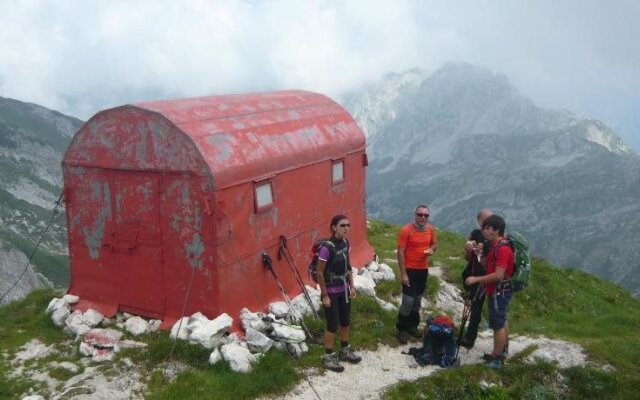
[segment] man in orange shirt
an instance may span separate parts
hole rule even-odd
[[[403,295],[396,326],[398,330],[398,341],[403,344],[408,342],[410,336],[418,337],[422,336],[417,328],[420,321],[420,310],[422,297],[426,288],[428,273],[428,258],[435,252],[437,245],[436,233],[434,228],[428,221],[430,211],[427,205],[419,205],[415,210],[415,222],[406,225],[401,229],[398,237],[397,256],[401,277]]]

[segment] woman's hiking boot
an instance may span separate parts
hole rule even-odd
[[[352,350],[351,346],[347,346],[349,347],[342,348],[339,353],[339,357],[340,361],[345,361],[350,363],[355,364],[359,363],[362,359],[363,358]]]
[[[336,353],[330,353],[332,354],[327,354],[323,355],[321,364],[325,368],[332,371],[337,372],[342,372],[344,371],[344,367],[340,364],[337,356]]]
[[[472,349],[474,346],[474,341],[467,339],[469,338],[463,337],[460,341],[459,345],[468,349]]]

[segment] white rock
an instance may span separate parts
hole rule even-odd
[[[84,356],[89,357],[93,355],[93,353],[94,347],[86,342],[82,341],[80,344],[79,349],[80,354]]]
[[[22,398],[21,400],[46,400],[41,395],[37,395],[37,394],[35,395],[28,395]]]
[[[228,314],[224,313],[211,321],[194,324],[189,324],[189,326],[195,326],[195,329],[191,331],[188,338],[192,341],[202,344],[205,348],[212,349],[220,344],[224,335],[232,325],[233,319]]]
[[[123,312],[122,315],[122,317],[124,320],[125,321],[135,316],[131,314],[126,312]]]
[[[255,358],[253,357],[248,349],[234,343],[222,345],[220,351],[224,359],[228,362],[230,366],[233,371],[238,372],[246,373],[251,371],[251,360],[255,361]]]
[[[122,332],[116,330],[110,329],[94,328],[85,334],[83,341],[91,345],[106,348],[112,348],[117,345],[121,338],[123,334]]]
[[[296,358],[302,357],[301,356],[303,352],[301,348],[298,343],[286,343],[286,348],[289,353]]]
[[[187,328],[190,332],[202,325],[205,324],[209,323],[210,321],[207,317],[200,312],[197,312],[188,318]]]
[[[70,305],[73,304],[77,303],[80,299],[78,296],[69,294],[65,294],[62,298],[66,303]]]
[[[61,327],[65,326],[65,322],[66,318],[70,315],[70,310],[66,307],[60,307],[54,311],[51,317],[53,321],[56,326]]]
[[[254,329],[249,327],[246,332],[245,339],[248,349],[253,353],[266,353],[273,345],[274,341],[262,333]]]
[[[309,348],[306,342],[302,342],[300,343],[299,344],[300,348],[303,354],[309,351]]]
[[[372,277],[376,283],[382,281],[395,281],[395,274],[392,268],[386,264],[380,264],[376,272],[372,272]]]
[[[179,338],[177,339],[187,340],[189,336],[189,331],[187,328],[189,317],[183,317],[176,321],[172,327],[170,337],[174,339]]]
[[[96,310],[92,309],[89,309],[83,313],[82,316],[85,323],[87,325],[92,328],[96,327],[97,326],[101,323],[104,318],[103,314],[102,314]]]
[[[367,295],[372,297],[376,296],[375,289],[375,282],[371,276],[371,273],[365,270],[364,272],[358,275],[354,275],[353,280],[354,278],[354,285],[356,289],[359,294]]]
[[[396,311],[399,309],[395,305],[384,300],[376,296],[375,299],[376,301],[384,310],[389,311]]]
[[[88,332],[91,328],[86,324],[81,311],[75,311],[69,315],[65,320],[65,324],[68,329],[68,331],[72,333],[75,337],[82,336]]]
[[[97,362],[99,362],[112,361],[115,355],[114,349],[110,348],[94,348],[92,357],[92,361]]]
[[[125,325],[125,329],[129,332],[136,336],[150,332],[149,331],[149,326],[148,322],[144,319],[138,316],[134,316],[126,320]]]
[[[68,304],[63,300],[59,298],[53,298],[48,305],[46,311],[46,313],[50,315],[52,314],[58,309],[62,307],[68,307]]]
[[[269,312],[273,314],[276,318],[285,318],[289,313],[289,308],[288,306],[285,302],[281,301],[277,301],[279,302],[274,302],[269,305]]]
[[[61,368],[63,368],[73,373],[77,373],[79,369],[79,368],[76,364],[66,361],[62,361],[64,362],[61,362],[57,365]]]
[[[210,355],[208,361],[210,365],[214,365],[223,359],[219,349],[217,348],[215,348]]]
[[[155,332],[159,330],[162,323],[162,321],[153,319],[148,322],[149,324],[149,331],[151,332]]]
[[[374,272],[378,271],[379,267],[379,263],[375,261],[371,261],[366,267],[366,269],[372,272]]]
[[[273,328],[272,337],[277,338],[275,339],[291,342],[300,342],[305,341],[306,337],[305,333],[301,327],[289,325],[273,324]]]
[[[143,348],[147,347],[147,343],[134,341],[132,340],[120,340],[114,347],[114,351],[117,353],[123,349],[130,348]]]
[[[298,296],[294,297],[291,301],[291,307],[290,314],[297,320],[305,316],[309,316],[313,315],[319,311],[321,302],[320,292],[312,288],[308,287],[307,291],[311,300],[311,302],[314,308],[312,309],[304,293],[300,293]]]
[[[54,350],[52,345],[47,346],[43,343],[37,339],[33,339],[20,347],[20,351],[16,353],[15,360],[18,361],[22,361],[34,359],[39,359],[44,358],[52,354]]]
[[[240,318],[244,332],[249,328],[251,328],[263,333],[267,332],[269,328],[269,324],[261,319],[265,316],[263,313],[254,313],[247,309],[248,308],[243,308],[240,313]]]

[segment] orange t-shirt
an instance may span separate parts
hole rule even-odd
[[[437,243],[435,230],[431,224],[428,224],[424,231],[417,230],[412,222],[404,226],[400,231],[398,238],[398,247],[404,247],[404,254],[405,268],[410,269],[428,269],[428,256],[425,256],[425,251],[432,246]]]

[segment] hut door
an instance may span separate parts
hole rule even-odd
[[[113,196],[116,227],[112,247],[115,251],[121,286],[121,309],[148,315],[162,315],[164,309],[163,298],[164,286],[161,253],[161,231],[159,221],[159,179],[157,175],[148,173],[117,171],[112,178]]]

